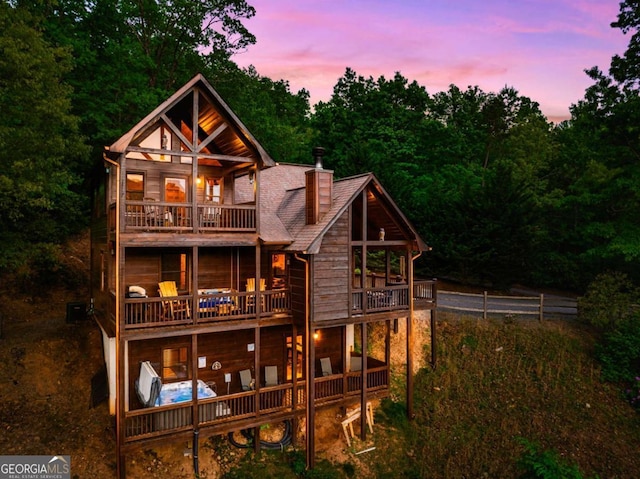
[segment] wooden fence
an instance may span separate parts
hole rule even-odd
[[[499,315],[507,317],[526,316],[535,316],[542,322],[546,316],[577,316],[577,299],[552,296],[545,298],[544,293],[537,296],[512,296],[490,295],[485,291],[481,294],[444,291],[438,291],[438,309],[458,311],[479,314],[485,319],[490,315]]]

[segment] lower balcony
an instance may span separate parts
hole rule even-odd
[[[193,400],[131,411],[125,413],[125,441],[130,442],[158,437],[195,429],[208,428],[216,428],[223,432],[234,429],[234,424],[255,422],[268,423],[270,419],[280,420],[284,417],[291,417],[298,411],[303,411],[306,406],[305,381],[297,381],[295,392],[292,383],[261,388],[256,390],[228,394],[197,400],[194,407]],[[363,376],[361,371],[355,371],[344,374],[338,374],[314,379],[316,405],[337,404],[351,398],[355,399],[362,389]],[[379,365],[367,370],[366,380],[368,393],[379,395],[386,395],[389,387],[389,369],[387,365]],[[369,363],[381,363],[369,357]]]

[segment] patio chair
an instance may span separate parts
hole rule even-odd
[[[256,292],[256,278],[247,278],[246,287],[246,292]],[[255,295],[247,295],[247,307],[251,309],[255,307]],[[263,277],[260,280],[260,291],[266,291],[266,281]],[[261,307],[264,311],[264,297],[262,297]]]
[[[190,318],[189,301],[182,299],[171,299],[162,302],[163,309],[165,318],[170,319],[186,319]],[[159,283],[159,293],[162,298],[175,298],[179,296],[175,281],[164,281]]]
[[[145,222],[145,226],[156,226],[157,220],[157,206],[153,204],[149,204],[157,200],[154,198],[148,197],[144,197],[143,200],[145,203],[144,208]]]
[[[265,366],[265,385],[266,387],[279,385],[278,384],[278,377],[277,366]]]
[[[329,376],[333,374],[332,368],[331,361],[329,357],[325,357],[327,358],[321,358],[320,360],[321,364],[322,374],[324,377]]]
[[[242,390],[245,391],[249,391],[253,389],[254,380],[253,379],[251,375],[251,371],[248,369],[247,369],[239,371]]]

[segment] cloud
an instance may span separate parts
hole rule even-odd
[[[609,26],[618,13],[617,3],[598,0],[498,0],[490,2],[458,0],[454,9],[448,0],[390,2],[383,0],[316,1],[286,0],[253,0],[258,15],[246,25],[257,37],[257,44],[246,53],[233,58],[242,66],[254,65],[260,74],[276,79],[289,80],[293,92],[305,87],[310,92],[312,104],[329,99],[336,82],[348,66],[364,77],[392,77],[397,70],[410,81],[416,80],[431,92],[446,90],[451,83],[463,88],[476,84],[485,91],[496,91],[508,84],[539,103],[545,114],[557,117],[568,114],[568,107],[582,97],[588,81],[583,69],[596,65],[606,68],[612,56],[625,48],[627,39]]]

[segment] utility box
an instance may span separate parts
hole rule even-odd
[[[71,302],[67,304],[66,317],[66,323],[74,323],[86,320],[87,316],[86,311],[86,302]]]

